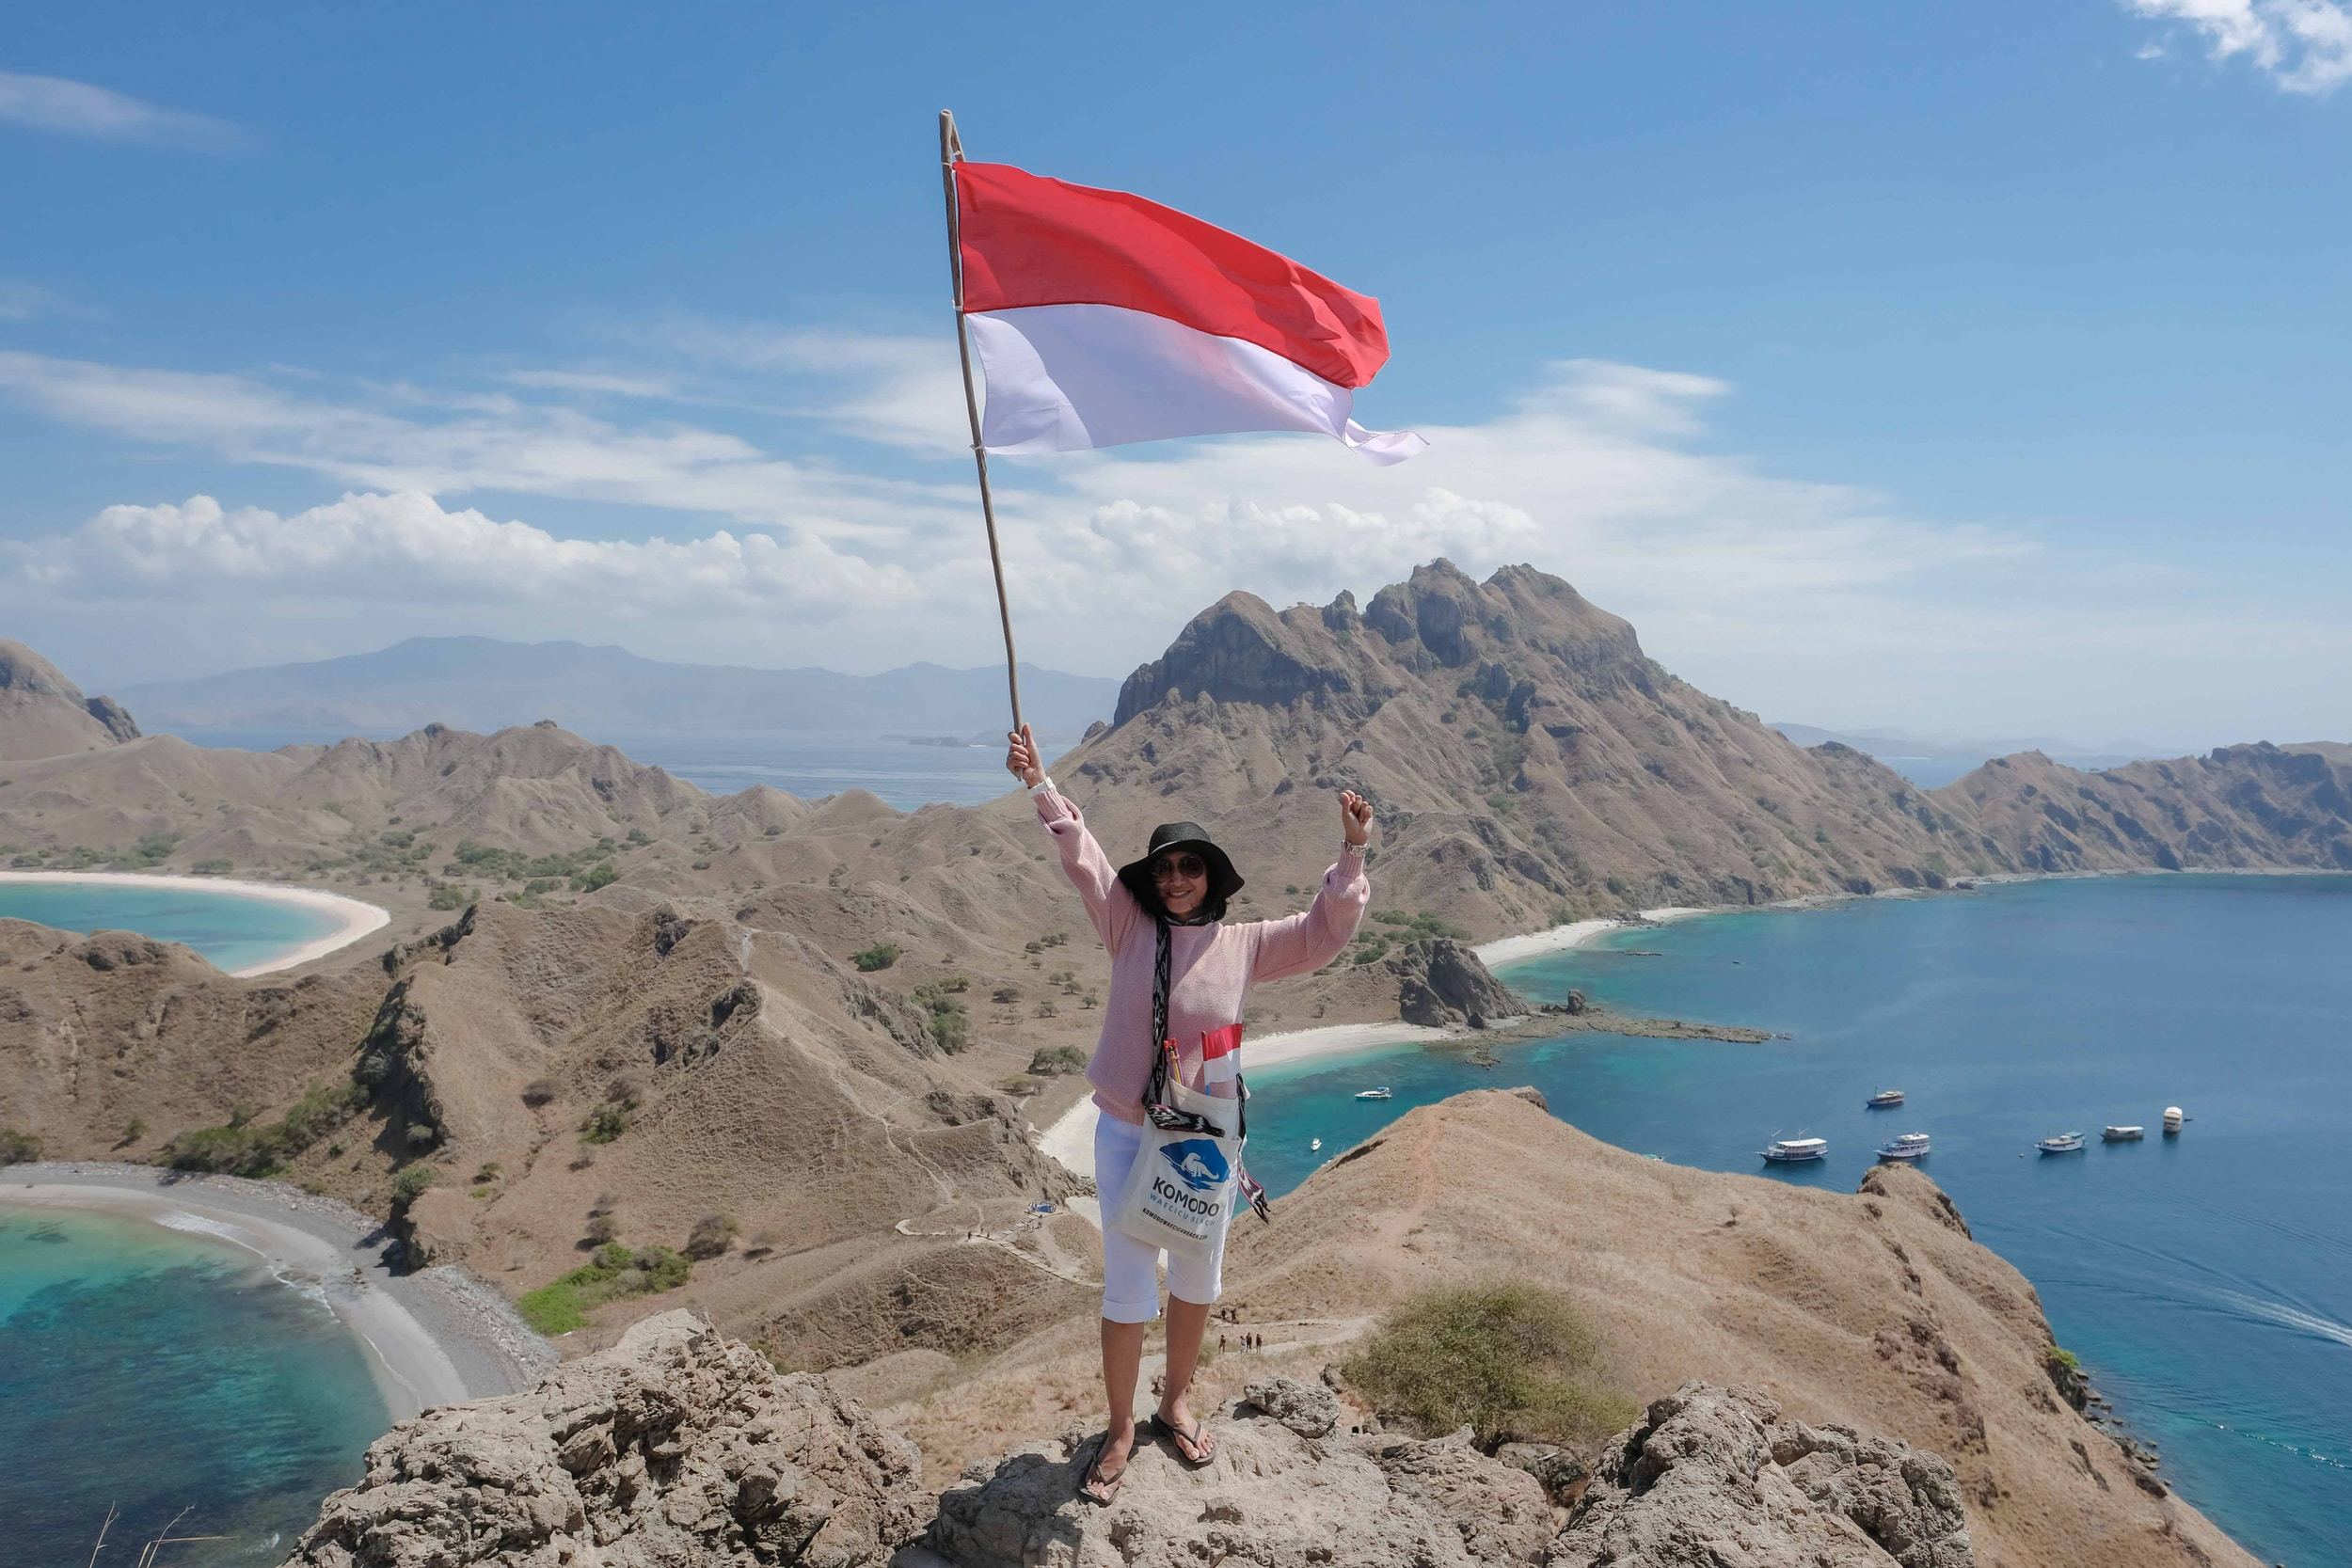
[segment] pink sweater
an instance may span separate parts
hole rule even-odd
[[[1326,875],[1310,910],[1277,920],[1202,926],[1171,926],[1168,1033],[1178,1043],[1180,1067],[1186,1084],[1200,1084],[1201,1035],[1239,1022],[1250,984],[1313,971],[1336,957],[1355,935],[1371,895],[1360,848],[1348,846]],[[1104,1113],[1135,1124],[1144,1121],[1141,1101],[1152,1066],[1152,1003],[1156,943],[1154,923],[1121,881],[1075,805],[1051,788],[1035,795],[1040,817],[1055,838],[1066,874],[1083,898],[1090,920],[1113,961],[1104,1023],[1087,1075]]]

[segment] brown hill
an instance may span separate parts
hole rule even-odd
[[[0,639],[0,761],[10,762],[111,747],[138,737],[139,733],[130,715],[109,697],[89,698],[34,650],[11,640]]]
[[[2200,868],[2352,870],[2352,745],[2315,743],[2285,748],[2261,743],[2217,749],[2202,757],[2137,762],[2090,774],[2068,768],[2035,752],[1995,760],[1936,792],[1936,799],[1974,822],[1988,852],[2027,870],[2045,872]]]

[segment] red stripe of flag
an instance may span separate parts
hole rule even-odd
[[[1266,248],[1183,213],[1127,193],[1075,185],[1003,165],[963,162],[955,166],[965,310],[978,312],[1053,305],[1095,304],[1145,311],[1207,333],[1258,344],[1341,388],[1366,386],[1389,356],[1379,304]]]

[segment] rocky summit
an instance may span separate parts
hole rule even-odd
[[[110,697],[89,697],[38,653],[21,643],[0,638],[0,760],[19,761],[106,748],[138,738],[140,733],[131,715]]]
[[[679,1310],[642,1321],[613,1348],[565,1366],[529,1393],[427,1411],[370,1447],[359,1484],[330,1497],[285,1568],[525,1568],[593,1562],[610,1568],[1187,1568],[1207,1561],[1245,1568],[1668,1567],[1672,1565],[1973,1568],[1951,1467],[1900,1443],[1786,1421],[1764,1397],[1689,1383],[1612,1443],[1595,1478],[1554,1491],[1529,1464],[1484,1454],[1464,1433],[1430,1440],[1389,1432],[1322,1385],[1265,1379],[1216,1413],[1219,1456],[1195,1472],[1152,1443],[1140,1444],[1113,1505],[1098,1509],[1076,1495],[1097,1438],[1078,1432],[977,1464],[941,1496],[925,1490],[914,1447],[816,1375],[778,1376],[763,1356]]]
[[[520,1568],[596,1562],[606,1568],[727,1568],[787,1564],[844,1568],[883,1563],[928,1514],[915,1449],[813,1375],[777,1376],[762,1355],[675,1310],[639,1322],[613,1349],[564,1367],[528,1394],[435,1409],[403,1424],[370,1447],[359,1484],[329,1497],[286,1568],[455,1568],[477,1563]]]

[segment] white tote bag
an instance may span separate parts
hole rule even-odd
[[[1171,1071],[1160,1091],[1163,1104],[1195,1117],[1216,1131],[1195,1129],[1164,1130],[1148,1122],[1143,1129],[1140,1148],[1114,1213],[1104,1216],[1110,1227],[1184,1259],[1208,1263],[1220,1253],[1239,1190],[1236,1180],[1242,1157],[1241,1101],[1188,1088]]]

